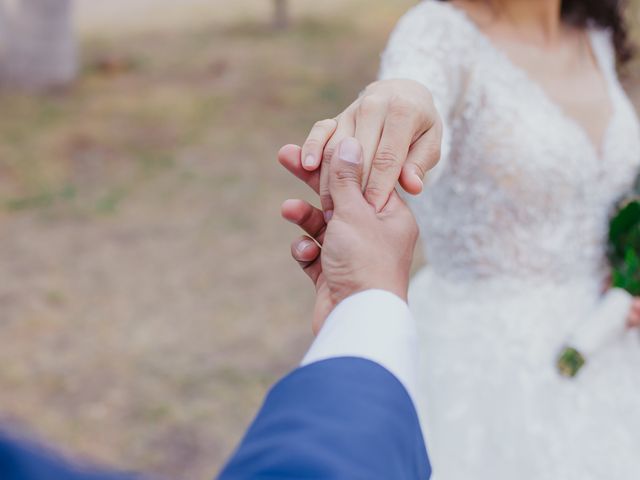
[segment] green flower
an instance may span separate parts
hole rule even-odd
[[[635,195],[624,200],[619,209],[610,222],[608,255],[612,271],[612,281],[613,287],[621,288],[636,296],[640,295],[640,197]]]

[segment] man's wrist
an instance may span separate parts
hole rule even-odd
[[[357,292],[341,301],[329,315],[325,324],[302,362],[305,365],[330,358],[345,357],[358,357],[371,360],[383,366],[397,377],[406,387],[414,399],[416,381],[417,349],[417,338],[415,321],[412,317],[407,304],[403,299],[388,290],[371,289]]]
[[[386,281],[371,281],[354,288],[352,288],[345,292],[337,298],[336,305],[345,299],[366,291],[382,291],[390,293],[398,297],[406,303],[408,298],[408,279],[405,281],[396,281],[387,279]]]

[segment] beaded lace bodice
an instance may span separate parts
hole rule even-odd
[[[429,265],[441,276],[456,280],[501,277],[561,282],[578,277],[600,278],[605,272],[604,253],[608,214],[616,201],[633,183],[640,160],[640,132],[635,114],[616,77],[614,55],[608,32],[594,29],[589,32],[593,50],[607,84],[613,112],[601,146],[596,147],[581,126],[566,114],[526,72],[512,63],[462,11],[449,4],[427,0],[412,9],[399,23],[382,58],[381,78],[409,78],[422,82],[432,93],[445,127],[442,160],[430,175],[423,195],[409,200],[420,224]]]

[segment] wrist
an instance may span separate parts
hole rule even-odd
[[[342,291],[341,294],[336,296],[336,304],[345,299],[363,292],[374,290],[388,292],[401,299],[406,303],[408,300],[408,274],[406,280],[394,279],[391,275],[390,278],[372,279],[358,285],[354,285]]]
[[[375,276],[371,276],[370,280],[366,283],[366,289],[371,290],[381,290],[389,292],[407,302],[409,281],[409,271],[397,271],[390,273],[383,274]]]
[[[385,296],[388,298],[394,298],[396,301],[404,303],[405,305],[408,304],[407,300],[401,296],[387,288],[366,288],[362,290],[355,291],[348,296],[344,298],[340,301],[335,304],[334,311],[337,306],[342,304],[351,302],[355,299],[364,298],[374,294],[378,296]]]
[[[398,282],[377,283],[373,284],[365,290],[379,290],[388,292],[402,299],[405,303],[408,302],[408,283],[406,282],[402,283]]]

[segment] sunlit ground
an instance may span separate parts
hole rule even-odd
[[[269,384],[297,363],[311,340],[308,314],[313,300],[310,286],[289,257],[289,242],[298,233],[279,218],[279,203],[289,197],[308,194],[276,164],[275,153],[283,143],[300,142],[313,121],[338,113],[375,74],[378,54],[395,20],[410,2],[340,2],[341,8],[322,13],[315,5],[307,14],[298,7],[294,26],[286,33],[270,31],[267,10],[220,18],[221,1],[209,7],[210,21],[203,21],[201,1],[193,24],[186,13],[180,24],[110,33],[110,23],[95,24],[95,33],[83,26],[83,75],[71,92],[37,98],[0,96],[0,312],[0,410],[4,419],[27,427],[44,439],[108,464],[188,479],[210,478],[241,436]]]

